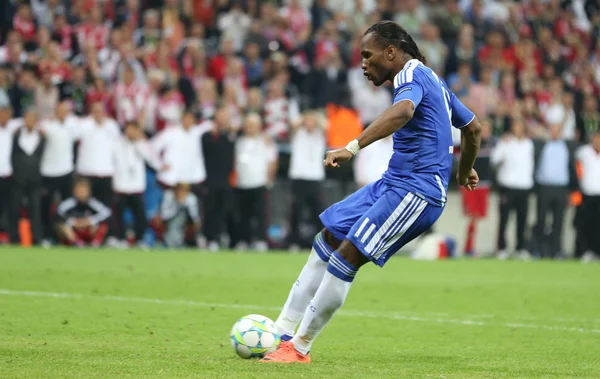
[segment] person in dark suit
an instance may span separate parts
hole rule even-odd
[[[12,184],[10,199],[11,214],[10,219],[9,234],[12,243],[16,243],[20,240],[19,235],[19,225],[20,211],[24,200],[27,207],[27,214],[31,224],[33,244],[39,244],[42,236],[41,209],[41,185],[42,179],[40,171],[42,156],[45,145],[45,138],[38,128],[38,116],[34,110],[28,108],[23,115],[24,126],[15,132],[13,140],[11,159],[13,169]]]
[[[205,200],[205,233],[210,251],[215,251],[220,249],[219,241],[228,219],[234,216],[231,204],[233,200],[233,194],[230,182],[230,178],[233,171],[234,157],[234,149],[236,137],[236,132],[231,125],[230,116],[227,109],[219,108],[216,112],[212,130],[204,134],[201,140],[207,172],[206,184],[207,192]],[[235,236],[230,236],[230,239],[235,239]]]
[[[567,141],[561,138],[562,130],[561,125],[550,125],[550,140],[534,140],[535,184],[535,190],[537,202],[537,220],[533,232],[532,251],[543,258],[557,258],[563,253],[562,238],[564,215],[569,199],[569,191],[577,186],[577,179],[574,154],[575,147],[572,141]],[[547,219],[548,214],[552,214],[551,223]]]

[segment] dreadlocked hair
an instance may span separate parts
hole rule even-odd
[[[392,45],[425,64],[427,64],[426,58],[422,54],[413,39],[408,32],[397,23],[392,21],[380,21],[368,28],[365,34],[373,33],[376,38],[376,40],[381,46],[386,47]]]

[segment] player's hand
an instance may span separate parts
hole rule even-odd
[[[327,167],[339,167],[339,163],[341,163],[350,160],[353,156],[353,154],[345,148],[333,150],[326,152],[326,157],[323,164]]]
[[[457,172],[457,180],[459,184],[459,185],[464,187],[468,190],[470,191],[474,190],[477,186],[479,179],[477,172],[473,169],[472,169],[467,177],[461,177],[459,172],[458,174]]]

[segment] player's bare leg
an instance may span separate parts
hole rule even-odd
[[[349,240],[344,240],[339,247],[332,255],[327,266],[327,270],[314,296],[305,311],[298,331],[291,341],[291,344],[286,344],[275,352],[263,358],[262,362],[296,363],[310,363],[310,357],[309,353],[313,342],[338,309],[343,305],[351,286],[353,280],[359,268],[369,261]]]
[[[276,325],[283,341],[288,341],[292,339],[298,325],[303,317],[309,302],[314,296],[321,282],[326,271],[329,259],[334,250],[338,248],[341,242],[336,239],[327,229],[324,229],[316,235],[313,243],[313,247],[306,264],[291,289],[286,302],[276,322]],[[282,347],[287,343],[283,342]]]

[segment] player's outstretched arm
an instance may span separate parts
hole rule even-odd
[[[408,100],[402,100],[394,104],[385,111],[361,133],[357,139],[350,142],[345,148],[329,151],[326,153],[325,166],[338,167],[340,163],[351,159],[359,150],[368,146],[378,140],[386,137],[392,134],[405,125],[413,116],[415,108],[413,101]]]
[[[481,127],[476,117],[474,117],[470,123],[461,129],[461,155],[459,160],[459,164],[457,178],[459,185],[464,186],[471,191],[477,186],[478,178],[477,174],[473,168],[474,163],[479,151],[481,140]]]

